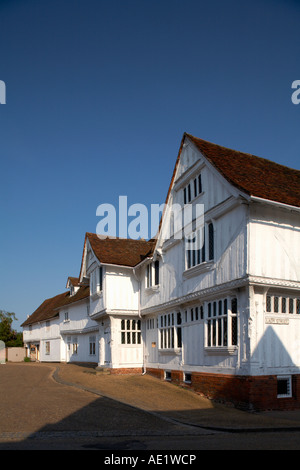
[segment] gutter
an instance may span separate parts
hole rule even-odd
[[[300,207],[295,206],[279,202],[267,199],[262,198],[255,196],[250,196],[250,201],[255,202],[266,204],[268,204],[276,207],[281,208],[292,211],[299,212],[300,212]]]

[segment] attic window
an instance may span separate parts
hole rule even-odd
[[[157,261],[148,264],[146,268],[146,287],[148,288],[159,285],[159,260],[155,260]]]
[[[97,267],[91,274],[90,280],[90,284],[91,294],[101,293],[103,289],[103,267],[101,266],[99,267]]]
[[[202,181],[201,174],[200,174],[196,176],[183,188],[183,194],[184,204],[187,204],[191,202],[191,201],[202,193]]]

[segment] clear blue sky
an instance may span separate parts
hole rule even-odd
[[[0,105],[1,213],[0,252],[0,308],[15,312],[19,320],[15,328],[47,298],[64,291],[67,277],[79,274],[85,231],[96,232],[96,207],[103,203],[117,204],[119,195],[127,195],[129,203],[162,203],[165,199],[182,136],[185,131],[218,144],[264,157],[300,170],[300,106],[291,103],[292,82],[300,78],[300,2],[295,0],[209,0],[12,0],[0,0],[0,79],[6,83],[6,105]]]

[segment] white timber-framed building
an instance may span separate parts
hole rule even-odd
[[[99,237],[95,234],[86,233],[79,277],[68,279],[66,292],[46,301],[23,323],[24,341],[32,355],[39,361],[92,362],[115,373],[146,373],[190,387],[206,396],[249,409],[292,409],[300,406],[300,172],[268,160],[213,144],[185,133],[182,139],[157,237],[150,241]],[[187,206],[204,208],[199,220],[193,215],[188,233],[194,236],[188,239],[181,230],[184,210]]]

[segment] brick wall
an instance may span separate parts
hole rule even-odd
[[[210,399],[220,402],[232,404],[238,408],[253,411],[272,410],[279,409],[291,410],[300,408],[300,375],[292,375],[292,397],[288,398],[277,398],[277,376],[242,376],[215,374],[191,372],[191,383],[187,384],[183,382],[184,376],[182,371],[171,371],[171,382],[193,389],[196,392]],[[164,370],[160,369],[147,369],[147,373],[152,375],[162,380],[164,379]]]

